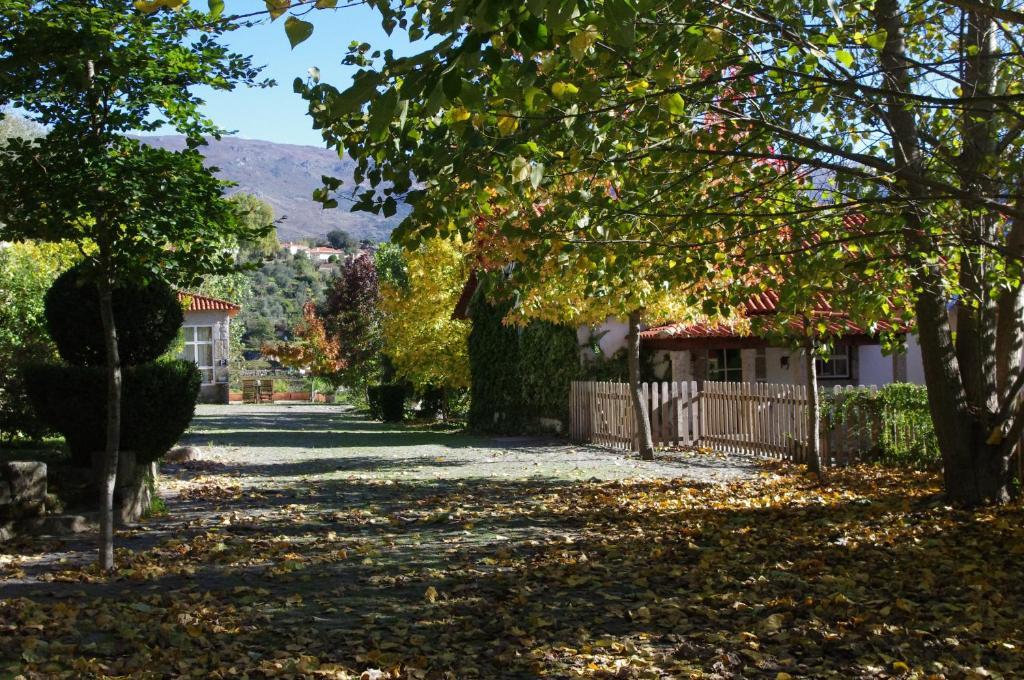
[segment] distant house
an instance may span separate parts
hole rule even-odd
[[[281,249],[288,252],[289,254],[293,256],[300,252],[306,252],[309,250],[309,246],[300,243],[290,242],[281,243]]]
[[[321,263],[328,262],[333,257],[337,260],[342,260],[346,254],[344,250],[337,249],[329,247],[314,247],[307,250],[307,256],[315,263]]]
[[[239,312],[240,307],[234,303],[195,293],[178,292],[180,302],[189,304],[184,313],[184,346],[180,358],[195,362],[202,376],[199,400],[204,403],[228,403],[230,364],[229,344],[231,319]]]

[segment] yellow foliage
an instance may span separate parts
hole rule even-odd
[[[469,273],[463,245],[438,238],[426,241],[417,250],[406,253],[409,289],[402,289],[386,282],[381,283],[379,308],[382,314],[381,327],[385,352],[393,361],[400,376],[419,386],[432,385],[455,387],[469,387],[469,367],[467,341],[470,327],[468,321],[451,319],[451,315]]]

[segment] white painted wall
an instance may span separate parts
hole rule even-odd
[[[867,386],[873,385],[880,386],[893,382],[893,357],[889,355],[884,355],[880,345],[862,345],[857,348],[859,355],[859,384]]]
[[[210,311],[185,311],[184,316],[184,326],[211,326],[213,330],[213,337],[214,383],[226,383],[229,378],[230,366],[228,362],[229,356],[229,340],[230,318],[226,312]],[[220,365],[223,359],[225,365]]]
[[[925,384],[923,364],[920,345],[915,334],[908,336],[906,344],[907,348],[907,355],[906,359],[907,371],[907,382],[921,385]]]
[[[610,318],[593,329],[596,334],[607,331],[599,341],[600,348],[606,357],[610,357],[620,350],[627,346],[628,324],[618,319]],[[578,342],[583,348],[588,345],[590,334],[590,326],[579,326],[577,333]]]

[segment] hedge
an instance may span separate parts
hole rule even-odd
[[[158,359],[175,340],[183,323],[183,310],[174,290],[164,282],[155,280],[144,286],[120,286],[113,290],[113,304],[121,363],[125,366],[138,365]],[[106,360],[104,336],[99,309],[98,293],[96,287],[84,279],[82,267],[74,267],[58,277],[45,295],[45,312],[47,327],[61,357],[70,364],[81,366],[103,366]]]
[[[367,399],[371,417],[387,422],[399,422],[403,420],[405,415],[405,401],[408,394],[407,386],[403,384],[380,384],[367,387]]]
[[[173,360],[128,367],[123,370],[121,449],[135,451],[139,464],[156,460],[173,447],[188,426],[193,417],[201,380],[199,371],[193,362]],[[36,364],[24,368],[25,385],[35,411],[44,422],[64,436],[75,464],[89,466],[93,451],[104,451],[106,439],[106,376],[104,367],[86,367],[52,364]]]

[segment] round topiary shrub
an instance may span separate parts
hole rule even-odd
[[[170,360],[129,367],[123,371],[121,450],[134,452],[138,463],[150,463],[162,456],[178,441],[193,417],[201,380],[198,368],[190,361]],[[51,428],[63,434],[75,463],[84,466],[89,466],[93,452],[104,450],[106,439],[106,375],[103,366],[73,366],[50,364],[37,364],[24,368],[25,384],[35,412]]]
[[[174,290],[164,282],[155,280],[147,285],[120,286],[114,289],[112,298],[121,363],[125,366],[138,365],[155,360],[164,353],[175,339],[183,323],[183,310]],[[104,366],[106,356],[98,293],[94,284],[89,281],[81,267],[75,267],[58,277],[45,295],[45,314],[48,329],[61,355],[68,363],[78,366]]]

